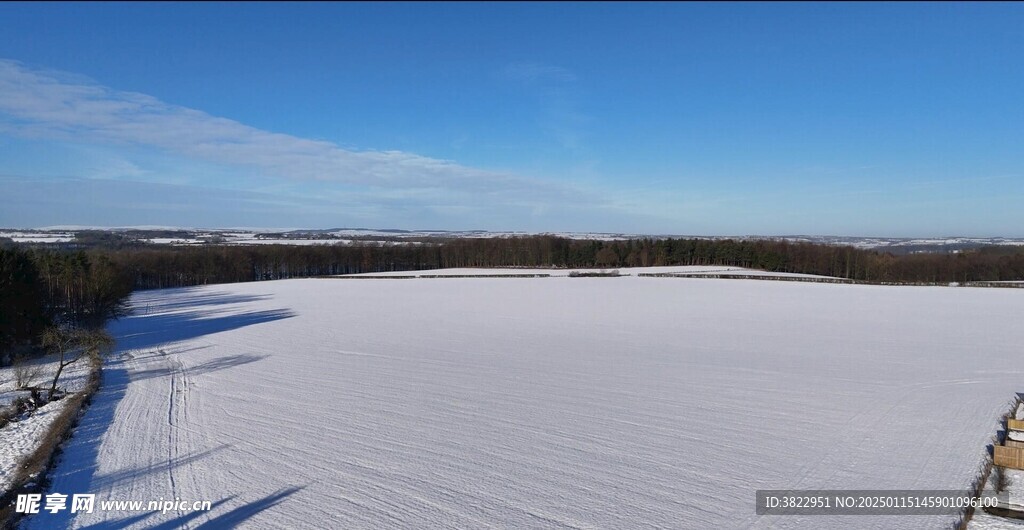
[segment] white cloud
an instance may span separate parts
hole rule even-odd
[[[518,230],[635,231],[652,220],[644,205],[622,204],[611,191],[568,180],[541,180],[398,151],[357,150],[332,143],[264,130],[134,92],[119,91],[74,74],[30,68],[16,61],[0,59],[0,135],[15,136],[45,145],[50,152],[63,145],[67,156],[52,174],[44,163],[37,170],[0,167],[0,193],[17,196],[21,208],[0,212],[0,220],[12,225],[80,224],[113,225],[150,224],[228,226],[342,226],[348,224],[384,227]],[[524,63],[511,66],[505,73],[521,80],[556,86],[573,81],[576,77],[563,68]]]
[[[398,151],[350,150],[326,141],[314,140],[258,129],[233,120],[213,116],[201,111],[167,103],[145,94],[119,91],[68,74],[31,69],[15,61],[0,59],[0,132],[27,137],[110,145],[141,145],[212,163],[257,169],[263,175],[298,181],[346,184],[370,188],[443,190],[451,193],[477,195],[499,195],[505,200],[582,201],[584,196],[577,191],[543,181],[499,172],[467,167],[456,163]],[[558,69],[524,66],[519,68],[520,75],[547,76],[567,76]]]

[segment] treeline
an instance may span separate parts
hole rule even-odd
[[[126,310],[127,299],[134,287],[132,280],[101,250],[71,252],[39,249],[23,249],[13,246],[2,246],[0,250],[0,361],[4,361],[14,350],[38,344],[44,330],[53,326],[83,328],[100,326],[109,318],[122,315]]]
[[[550,236],[504,238],[451,239],[413,245],[371,244],[296,246],[285,245],[169,247],[105,250],[104,255],[130,280],[133,288],[144,289],[356,273],[474,267],[556,267],[603,268],[678,265],[713,265],[746,267],[771,271],[826,275],[867,281],[916,283],[1024,280],[1024,248],[992,247],[953,254],[919,254],[900,256],[870,250],[814,244],[759,240],[647,239],[621,241],[597,241],[573,240]]]
[[[620,241],[574,240],[551,236],[443,239],[412,244],[355,243],[351,245],[153,246],[99,246],[86,250],[56,250],[10,246],[0,249],[0,347],[30,341],[48,324],[96,325],[124,311],[126,297],[133,290],[386,271],[422,270],[459,267],[541,267],[606,268],[678,265],[738,266],[777,272],[806,273],[877,282],[929,283],[1024,280],[1024,249],[1017,247],[990,247],[953,254],[915,254],[901,256],[870,250],[805,243],[760,240],[644,239]]]
[[[601,267],[605,268],[680,265],[702,265],[735,266],[778,272],[813,274],[876,282],[917,283],[1024,280],[1024,248],[995,246],[956,253],[926,253],[896,256],[886,252],[820,244],[762,240],[654,239],[616,241],[586,241],[549,237],[503,239],[454,240],[441,249],[439,267],[512,266]]]

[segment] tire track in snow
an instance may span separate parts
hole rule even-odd
[[[167,363],[168,376],[167,425],[168,429],[167,466],[170,495],[169,500],[182,498],[182,478],[187,478],[186,492],[200,491],[197,479],[199,474],[193,471],[193,464],[191,460],[183,457],[182,448],[193,447],[193,434],[202,434],[188,427],[189,397],[193,383],[190,371],[178,354],[169,354],[165,351],[160,351]],[[191,528],[190,521],[181,522],[182,528]]]
[[[1024,334],[1006,315],[1019,314],[1023,303],[1007,294],[966,290],[856,289],[845,286],[722,283],[555,280],[430,281],[367,285],[313,279],[148,293],[185,307],[190,299],[207,299],[222,291],[235,300],[270,291],[274,296],[218,310],[203,327],[235,326],[176,343],[170,358],[141,361],[98,455],[99,475],[114,476],[103,493],[112,497],[165,496],[172,477],[176,495],[189,498],[232,498],[220,513],[256,506],[265,493],[297,482],[311,485],[285,502],[252,514],[243,524],[258,528],[305,526],[326,528],[529,527],[845,528],[938,528],[938,518],[757,519],[750,504],[755,489],[801,483],[808,486],[903,482],[922,487],[971,476],[977,451],[990,430],[989,409],[1000,408],[1018,376],[973,371],[977,365],[1011,355]],[[245,325],[245,314],[285,307],[299,318]],[[949,430],[939,442],[914,436],[937,425]],[[927,444],[929,459],[915,459],[921,448],[889,443],[905,439]],[[259,364],[231,364],[240,354],[260,357]],[[172,518],[152,517],[137,527],[168,523]],[[112,523],[98,516],[82,524]],[[175,380],[147,379],[146,371]],[[232,449],[210,453],[217,443]],[[964,384],[969,377],[987,384]]]
[[[177,381],[177,375],[180,371],[181,362],[170,358],[165,350],[162,349],[158,351],[164,358],[167,363],[169,375],[168,379],[169,385],[167,413],[168,437],[167,457],[168,467],[168,480],[172,499],[177,497],[177,488],[174,476],[174,469],[171,464],[176,461],[178,451],[177,447],[176,432],[174,418]]]

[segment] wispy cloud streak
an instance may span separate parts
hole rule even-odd
[[[22,136],[94,143],[138,145],[155,148],[203,161],[256,169],[260,174],[294,180],[334,183],[375,188],[437,189],[466,194],[498,194],[507,199],[580,200],[578,192],[546,182],[509,174],[464,166],[456,163],[399,151],[350,150],[331,142],[310,139],[258,129],[233,120],[214,116],[201,111],[167,103],[148,95],[115,90],[68,74],[31,69],[16,61],[0,59],[0,132]]]

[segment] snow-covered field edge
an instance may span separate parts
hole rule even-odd
[[[902,286],[945,287],[974,287],[997,288],[1024,288],[1024,282],[971,281],[967,282],[914,282],[857,280],[848,278],[823,276],[795,273],[780,273],[756,270],[748,272],[732,270],[714,273],[692,272],[637,273],[637,277],[655,277],[746,280],[783,281],[861,285]]]
[[[993,469],[993,460],[991,454],[986,449],[977,473],[970,483],[969,492],[972,498],[977,499],[983,494],[987,483]],[[975,508],[971,505],[967,505],[962,510],[958,517],[955,527],[956,530],[966,530],[971,527],[970,524],[975,513]]]
[[[1000,480],[1000,475],[1004,476],[1008,473],[1019,474],[1014,470],[1007,468],[999,468],[999,473],[993,473],[997,470],[992,452],[987,450],[982,466],[972,484],[971,492],[975,498],[985,495],[997,495],[1001,493],[1008,493],[1010,503],[1016,496],[1006,490],[1007,485],[1013,486],[1013,480]],[[957,530],[987,530],[991,528],[1000,528],[1005,525],[1017,527],[1024,525],[1020,520],[1008,517],[1006,512],[998,509],[994,510],[983,508],[981,513],[976,513],[976,509],[972,506],[966,506],[958,523]],[[1010,403],[1007,411],[1000,417],[999,426],[1001,432],[997,432],[992,439],[993,445],[1002,444],[1005,437],[1009,436],[1010,431],[1007,419],[1019,417],[1018,413],[1024,401],[1019,393]],[[1012,511],[1019,511],[1019,506],[1005,505]]]
[[[19,521],[25,515],[15,512],[17,495],[46,492],[48,482],[48,476],[59,460],[63,444],[71,437],[78,422],[100,385],[102,370],[102,357],[88,357],[89,366],[87,378],[84,387],[45,407],[42,413],[53,415],[43,433],[38,439],[38,445],[18,461],[7,482],[9,487],[0,494],[0,528],[15,528]],[[57,410],[44,410],[53,406]]]
[[[427,270],[392,271],[324,276],[316,278],[347,279],[382,279],[401,280],[418,279],[519,278],[525,279],[565,277],[620,277],[712,279],[779,281],[860,285],[942,287],[1024,288],[1024,282],[1005,281],[931,282],[875,281],[789,272],[776,272],[749,268],[696,265],[665,266],[605,268],[508,267],[478,268],[447,268]]]

